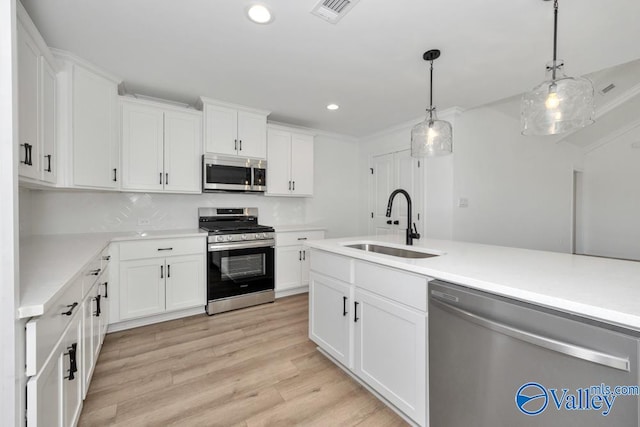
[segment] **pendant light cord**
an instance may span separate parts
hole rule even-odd
[[[552,81],[556,81],[557,58],[557,41],[558,19],[558,0],[554,0],[554,28],[553,51],[553,60],[552,77]]]
[[[429,117],[431,121],[433,117],[432,112],[433,114],[433,60],[431,60],[430,63],[430,96],[429,101],[430,99],[429,113]]]

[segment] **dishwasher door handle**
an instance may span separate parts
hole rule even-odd
[[[451,314],[480,326],[525,342],[553,351],[594,363],[623,371],[630,372],[630,363],[629,359],[608,354],[587,348],[567,343],[533,333],[521,330],[480,316],[437,299],[432,296],[431,301],[435,305]]]

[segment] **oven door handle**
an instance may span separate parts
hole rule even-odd
[[[208,244],[208,251],[213,252],[229,250],[238,249],[245,249],[267,247],[272,247],[276,244],[274,239],[269,239],[267,240],[253,241],[249,241],[229,243],[214,243]]]

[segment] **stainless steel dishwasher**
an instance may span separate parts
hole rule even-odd
[[[429,395],[430,427],[525,427],[536,426],[589,427],[594,426],[639,427],[638,371],[638,334],[632,331],[564,313],[439,281],[431,281],[429,287]]]

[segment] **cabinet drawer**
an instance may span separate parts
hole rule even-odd
[[[105,277],[108,277],[108,264],[103,265],[101,254],[92,260],[88,266],[83,269],[82,274],[82,297],[86,296],[90,289],[94,286],[96,282],[106,280]]]
[[[312,249],[311,262],[311,270],[327,276],[335,278],[347,283],[354,283],[354,268],[353,270],[354,261],[350,258],[332,254],[324,251]]]
[[[47,358],[62,335],[66,327],[78,314],[81,310],[83,277],[81,276],[76,279],[56,301],[43,315],[29,321],[26,325],[26,376],[35,375],[41,368]],[[71,311],[71,315],[67,315],[61,314]],[[72,307],[74,303],[76,307]]]
[[[120,260],[144,259],[153,258],[161,258],[180,255],[197,254],[203,253],[206,249],[206,243],[204,237],[194,237],[192,238],[170,239],[147,240],[141,241],[120,243]]]
[[[277,232],[275,240],[276,242],[276,246],[282,246],[299,245],[303,243],[308,240],[319,240],[324,239],[325,231],[305,231],[301,232]]]
[[[427,311],[427,282],[432,279],[426,277],[401,271],[396,269],[383,267],[369,263],[360,261],[355,261],[355,285],[361,288],[425,312]]]

